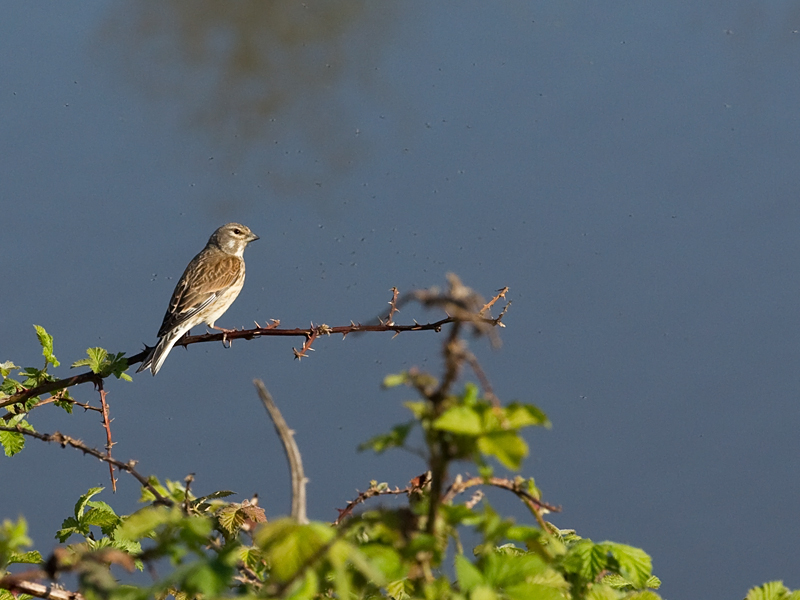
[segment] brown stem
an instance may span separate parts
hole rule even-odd
[[[291,515],[298,523],[304,525],[309,523],[307,516],[306,486],[307,480],[304,474],[301,455],[294,436],[294,432],[290,429],[270,394],[261,380],[255,378],[254,383],[260,398],[271,418],[283,445],[289,463],[292,487],[292,508]]]
[[[107,392],[104,390],[103,381],[104,380],[100,379],[96,382],[100,396],[102,411],[102,423],[106,433],[107,442],[106,443],[106,457],[111,459],[111,451],[113,446],[108,407],[106,399]],[[111,462],[107,461],[108,463],[112,486],[112,491],[116,494],[116,479],[114,475],[114,466]]]
[[[146,489],[155,497],[157,503],[170,506],[174,504],[172,500],[162,495],[148,480],[148,479],[134,469],[135,461],[122,462],[94,448],[89,447],[81,441],[58,432],[51,434],[44,434],[18,426],[12,427],[0,426],[0,431],[18,433],[47,442],[54,442],[59,444],[63,447],[70,446],[96,458],[132,475]]]

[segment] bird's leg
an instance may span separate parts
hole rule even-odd
[[[232,344],[232,340],[227,340],[226,335],[227,333],[231,333],[236,331],[236,329],[228,329],[216,326],[217,325],[210,325],[211,328],[218,330],[223,332],[223,337],[222,341],[225,348],[230,348]],[[227,341],[227,346],[226,344]]]

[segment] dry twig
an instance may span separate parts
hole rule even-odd
[[[79,593],[61,589],[53,584],[45,585],[31,580],[43,579],[48,578],[47,573],[41,570],[31,570],[17,574],[8,574],[0,579],[0,589],[4,589],[14,594],[28,594],[28,595],[49,600],[84,600],[84,596]]]
[[[271,418],[283,445],[289,463],[292,486],[292,507],[291,516],[300,524],[308,524],[307,512],[306,489],[307,480],[304,474],[301,455],[294,437],[294,432],[290,429],[261,379],[254,379],[254,384],[260,398]]]
[[[70,446],[96,458],[132,475],[146,489],[155,497],[155,502],[169,506],[173,505],[173,501],[163,495],[141,474],[134,468],[137,461],[122,462],[94,448],[88,446],[82,441],[60,433],[47,434],[41,433],[18,426],[12,427],[0,426],[0,431],[18,433],[44,441],[57,443],[64,447]]]

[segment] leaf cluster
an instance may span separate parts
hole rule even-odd
[[[358,447],[380,454],[395,447],[413,451],[424,458],[427,470],[402,490],[376,481],[345,508],[335,523],[302,523],[284,516],[269,521],[256,499],[233,502],[227,489],[195,497],[191,475],[182,483],[134,474],[142,485],[141,508],[130,515],[118,515],[109,504],[96,498],[104,489],[94,486],[79,498],[55,535],[60,544],[46,561],[31,546],[24,518],[0,524],[0,600],[12,600],[17,591],[8,567],[20,563],[40,565],[52,579],[65,572],[77,576],[80,599],[113,600],[243,598],[441,600],[658,600],[659,579],[653,575],[651,558],[643,550],[611,541],[595,542],[545,521],[548,511],[557,509],[545,503],[533,478],[496,476],[495,469],[519,471],[530,452],[525,429],[551,426],[547,416],[535,405],[521,402],[499,403],[460,335],[462,322],[481,334],[487,321],[483,314],[497,299],[485,305],[454,277],[448,292],[432,290],[421,296],[427,306],[448,306],[448,314],[463,314],[463,320],[455,319],[443,347],[445,371],[441,379],[414,369],[385,378],[384,387],[407,385],[418,397],[404,403],[411,417]],[[43,367],[22,369],[20,382],[9,377],[19,367],[10,361],[0,363],[0,400],[54,380],[47,368],[60,365],[53,352],[53,339],[40,325],[35,328],[45,361]],[[87,357],[71,364],[88,367],[97,378],[114,377],[129,380],[124,353],[112,354],[101,348],[88,348]],[[517,496],[527,510],[520,521],[497,513],[482,491],[495,487]],[[6,406],[5,426],[33,429],[24,417],[43,401],[37,396]],[[746,600],[800,600],[800,592],[790,592],[780,581],[751,589]],[[380,495],[407,495],[401,505],[373,507],[355,514],[354,508]],[[9,457],[24,447],[24,435],[16,431],[1,431],[0,442]],[[455,385],[466,365],[471,366],[481,385],[467,381],[459,390]],[[52,400],[70,413],[75,402],[62,388]],[[450,473],[458,467],[475,468],[479,477]],[[148,570],[152,578],[144,585],[134,572]],[[464,548],[465,532],[475,544]],[[422,449],[410,444],[421,438]]]

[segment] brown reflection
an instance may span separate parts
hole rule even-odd
[[[215,157],[217,167],[263,174],[263,181],[281,195],[313,195],[322,186],[327,187],[348,172],[363,153],[363,142],[356,135],[366,91],[373,87],[378,57],[393,19],[392,3],[371,3],[366,0],[335,0],[304,3],[290,0],[253,0],[230,2],[211,0],[120,3],[102,29],[102,46],[127,79],[156,98],[177,102],[178,122],[202,133],[223,156]]]

